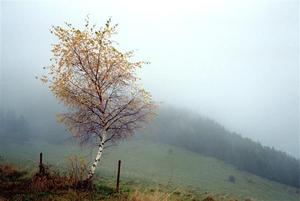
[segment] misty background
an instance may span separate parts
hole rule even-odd
[[[156,101],[162,102],[162,104],[187,109],[215,120],[230,130],[260,142],[264,145],[272,146],[299,158],[299,2],[286,0],[254,1],[167,1],[161,2],[157,0],[149,2],[134,0],[125,2],[117,1],[89,1],[82,3],[78,1],[1,1],[1,57],[0,80],[0,107],[23,115],[37,127],[41,128],[55,123],[55,114],[59,112],[61,107],[50,93],[46,86],[34,78],[44,73],[42,67],[49,64],[51,43],[55,42],[55,37],[50,34],[51,25],[63,25],[64,21],[83,27],[85,18],[88,13],[91,21],[101,27],[110,16],[113,22],[119,24],[118,33],[114,38],[122,50],[137,50],[135,58],[150,61],[140,72],[141,81],[146,90],[150,91]],[[50,118],[43,118],[46,112]]]

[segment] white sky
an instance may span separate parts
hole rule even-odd
[[[155,100],[181,107],[190,109],[215,119],[231,130],[294,155],[299,157],[299,5],[298,1],[280,0],[253,0],[249,1],[231,0],[206,0],[162,1],[157,0],[147,1],[138,0],[122,1],[52,1],[1,1],[1,80],[0,84],[2,91],[1,97],[2,105],[22,110],[25,102],[28,108],[33,107],[36,101],[41,99],[34,96],[51,97],[33,77],[41,72],[42,66],[47,65],[50,57],[50,45],[54,38],[49,32],[50,25],[63,25],[64,20],[79,26],[83,25],[85,16],[89,14],[92,21],[101,26],[110,16],[114,22],[119,24],[119,33],[115,38],[120,44],[120,48],[126,50],[137,49],[136,58],[151,61],[140,73],[145,88],[151,92]]]

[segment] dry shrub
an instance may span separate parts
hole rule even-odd
[[[141,192],[136,190],[130,197],[130,201],[168,201],[170,197],[170,194],[168,193],[161,192],[157,191],[152,192],[154,193],[149,194],[141,193]]]
[[[46,166],[44,166],[45,168],[45,172],[44,174],[40,174],[38,173],[34,174],[31,180],[30,189],[33,191],[45,191],[61,189],[65,187],[68,183],[68,181],[66,177],[64,177],[60,176],[58,172],[53,170]]]
[[[213,197],[209,196],[204,199],[202,200],[205,201],[215,201],[215,199]]]
[[[0,196],[0,200],[4,200],[1,197],[2,196],[4,196],[5,197],[15,193],[17,191],[22,190],[26,190],[28,187],[28,183],[29,183],[28,179],[24,178],[27,173],[26,171],[23,171],[16,167],[12,165],[6,164],[2,164],[4,165],[0,165]]]
[[[0,181],[3,182],[15,181],[19,179],[25,175],[26,173],[26,171],[22,171],[15,167],[16,166],[10,165],[1,165],[0,168]]]
[[[74,155],[69,157],[68,172],[68,178],[70,183],[76,184],[80,181],[83,181],[84,178],[87,174],[87,164],[84,158]]]
[[[64,195],[59,197],[60,198],[55,200],[64,201],[82,201],[91,200],[90,197],[89,192],[84,192],[71,189],[69,189]]]
[[[168,201],[172,200],[170,198],[171,194],[169,193],[165,193],[158,190],[153,191],[149,192],[144,192],[137,190],[135,190],[135,191],[129,194],[115,194],[115,195],[104,199],[100,199],[100,200],[111,201]]]
[[[85,175],[87,175],[87,168],[86,161],[82,158],[80,158],[76,156],[71,156],[68,161],[69,161],[67,168],[67,172],[68,172],[66,176],[61,176],[58,171],[55,171],[55,170],[44,165],[45,167],[45,173],[41,175],[37,173],[33,176],[31,184],[31,189],[35,191],[39,191],[60,190],[67,189],[77,187],[78,184],[83,180]]]

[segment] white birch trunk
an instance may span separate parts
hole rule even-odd
[[[100,144],[99,145],[98,151],[95,159],[92,165],[90,171],[89,169],[88,175],[86,179],[86,180],[90,180],[93,176],[95,173],[96,168],[101,158],[104,147],[104,143],[106,139],[106,132],[104,132],[102,136],[102,139]]]

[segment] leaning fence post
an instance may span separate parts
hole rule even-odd
[[[121,164],[121,160],[119,160],[118,163],[118,168],[117,177],[116,188],[116,192],[119,192],[119,188],[120,178],[120,174]]]

